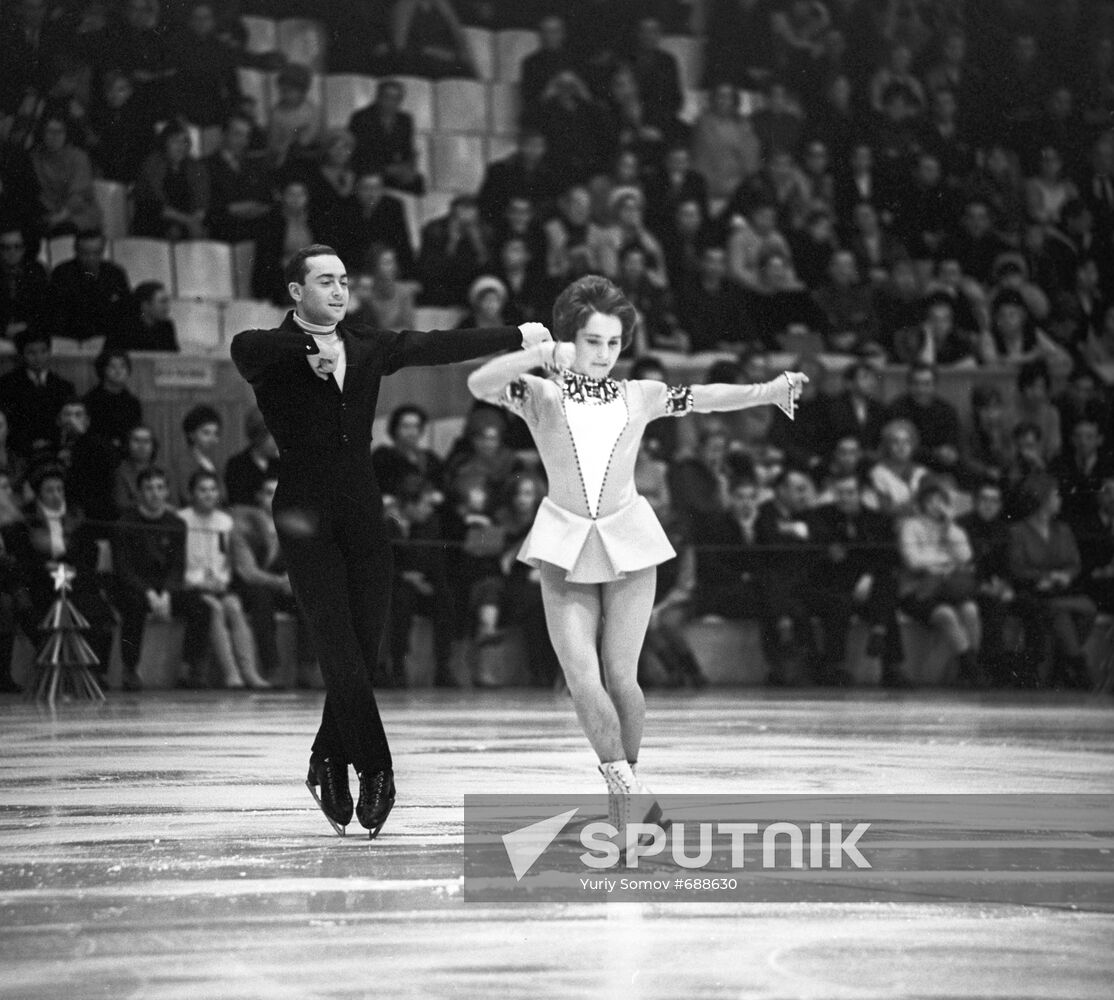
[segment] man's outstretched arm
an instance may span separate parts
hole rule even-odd
[[[525,323],[520,326],[483,329],[462,329],[450,331],[401,331],[382,334],[386,339],[383,374],[390,374],[404,367],[446,364],[468,360],[515,348],[532,346],[552,339],[544,325],[537,323]]]

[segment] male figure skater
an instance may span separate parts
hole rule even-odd
[[[381,377],[408,366],[453,363],[551,339],[542,324],[453,332],[373,331],[344,323],[349,296],[346,269],[332,247],[314,244],[299,251],[287,264],[284,277],[295,307],[277,329],[241,331],[231,342],[231,356],[241,374],[253,387],[258,405],[280,450],[282,462],[274,505],[275,521],[295,597],[310,628],[327,687],[321,725],[312,748],[307,785],[338,835],[354,815],[347,768],[352,763],[361,783],[355,815],[374,840],[395,802],[393,763],[370,681],[377,660],[392,588],[392,557],[370,453],[371,432]]]

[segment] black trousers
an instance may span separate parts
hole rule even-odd
[[[185,627],[182,652],[182,658],[192,669],[199,666],[208,646],[211,610],[198,591],[179,591],[171,594],[171,616],[184,620]],[[120,588],[116,598],[121,630],[121,658],[126,671],[133,672],[137,669],[141,654],[143,633],[149,610],[146,593]]]
[[[327,689],[322,720],[311,750],[316,757],[340,758],[360,771],[392,768],[391,754],[371,683],[389,613],[393,579],[393,555],[383,520],[382,503],[368,458],[336,464],[329,469],[287,468],[291,463],[284,453],[284,467],[274,502],[275,522],[294,595],[310,633]]]

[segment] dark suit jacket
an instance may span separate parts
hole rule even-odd
[[[108,261],[102,261],[95,275],[86,272],[75,258],[57,266],[51,276],[51,292],[55,299],[56,317],[56,332],[62,336],[83,340],[98,336],[110,336],[129,319],[132,303],[127,275],[122,268]]]
[[[227,505],[232,506],[243,505],[252,506],[256,503],[255,495],[268,476],[275,477],[279,467],[278,461],[269,462],[265,470],[261,470],[253,458],[250,447],[230,457],[226,464],[224,477],[227,496]]]
[[[348,130],[354,136],[357,146],[353,160],[357,175],[369,171],[381,172],[387,166],[409,163],[415,159],[413,118],[409,113],[399,111],[390,130],[385,130],[375,103],[353,112],[348,124]]]
[[[25,458],[30,458],[32,444],[36,441],[53,442],[57,430],[56,421],[62,405],[76,394],[74,384],[50,371],[47,375],[46,384],[41,387],[32,383],[24,367],[20,366],[0,377],[0,405],[8,419],[10,431],[9,446]]]
[[[826,419],[824,423],[824,452],[830,451],[842,437],[855,436],[865,449],[872,450],[877,448],[881,429],[886,419],[886,411],[883,404],[875,400],[867,400],[864,420],[859,422],[849,393],[845,392],[830,398],[826,408]]]
[[[852,518],[842,513],[832,503],[811,510],[809,516],[814,544],[828,547],[818,554],[815,567],[815,585],[823,589],[849,593],[862,576],[869,573],[875,576],[877,582],[896,570],[896,551],[893,522],[883,514],[865,508]],[[831,548],[834,544],[845,547],[846,557],[840,560],[833,559]]]
[[[339,328],[345,347],[347,365],[343,392],[339,392],[333,380],[322,380],[313,373],[305,359],[319,352],[315,340],[295,324],[292,311],[277,329],[244,331],[232,338],[231,357],[243,377],[253,386],[256,401],[283,457],[276,506],[289,496],[312,501],[326,499],[339,483],[350,483],[366,495],[369,508],[378,496],[370,455],[371,433],[381,378],[405,367],[450,364],[520,346],[519,329],[510,327],[479,330],[435,331],[372,331],[342,323]]]
[[[414,256],[402,202],[386,193],[367,217],[352,198],[345,204],[345,211],[337,221],[337,250],[350,272],[366,270],[367,254],[373,243],[382,243],[394,249],[398,260],[400,275],[405,278],[412,277],[414,272]]]

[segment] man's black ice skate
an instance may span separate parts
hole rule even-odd
[[[348,782],[347,764],[335,758],[311,758],[306,785],[318,806],[338,835],[344,836],[346,832],[345,827],[352,820],[354,808]]]
[[[369,830],[369,839],[374,841],[389,815],[395,802],[396,792],[392,769],[359,772],[360,787],[359,796],[356,807],[356,816],[361,825]]]

